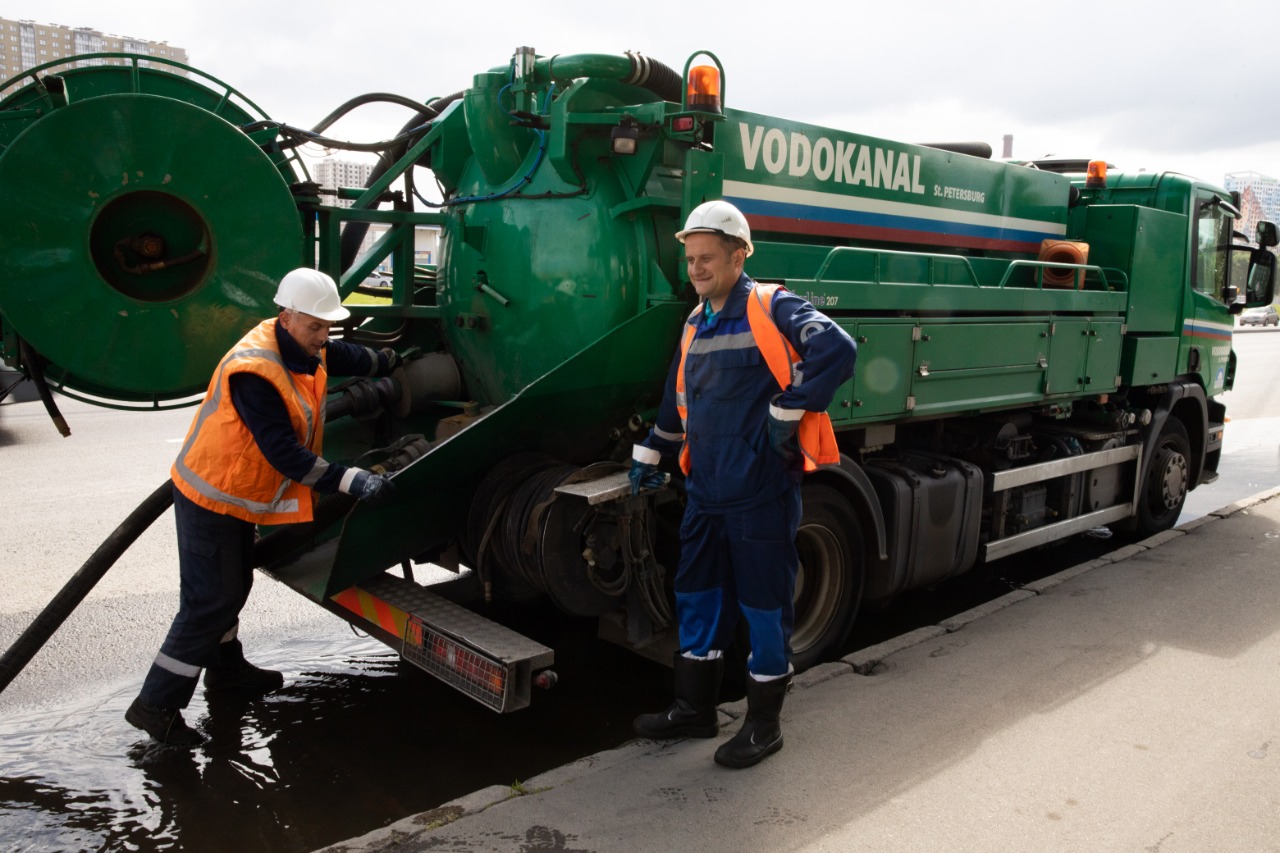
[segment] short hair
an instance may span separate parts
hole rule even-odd
[[[739,237],[733,236],[720,232],[713,232],[719,237],[720,241],[730,255],[735,251],[739,249],[746,250],[746,242]]]

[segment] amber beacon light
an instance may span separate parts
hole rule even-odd
[[[702,65],[690,68],[687,84],[688,105],[690,109],[717,113],[721,112],[720,83],[719,70],[713,66]]]
[[[1105,160],[1092,160],[1088,162],[1086,177],[1086,187],[1105,187],[1107,183],[1107,164]]]

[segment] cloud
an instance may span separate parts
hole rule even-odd
[[[151,39],[165,39],[190,51],[193,65],[231,84],[277,119],[308,126],[353,95],[384,90],[423,100],[469,86],[473,75],[507,62],[516,46],[530,45],[543,54],[643,52],[679,71],[694,50],[712,50],[725,66],[728,105],[784,119],[834,126],[901,141],[978,138],[998,146],[1004,133],[1014,133],[1017,152],[1135,152],[1150,169],[1192,162],[1210,180],[1242,167],[1280,175],[1280,111],[1269,109],[1272,56],[1265,40],[1280,25],[1280,7],[1258,0],[1241,0],[1225,7],[1191,0],[1078,0],[1072,4],[930,0],[902,4],[817,0],[802,5],[744,0],[729,6],[652,0],[638,6],[571,0],[541,6],[520,2],[425,3],[420,0],[388,0],[365,7],[325,0],[296,5],[228,0],[212,5],[185,0],[106,5],[75,0],[50,0],[40,7],[41,18]],[[348,124],[366,141],[392,134],[404,118],[396,109],[370,109]]]

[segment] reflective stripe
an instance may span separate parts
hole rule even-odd
[[[779,407],[771,403],[769,407],[769,412],[770,416],[777,420],[788,422],[801,420],[805,413],[804,409],[787,409]]]
[[[752,349],[757,347],[754,336],[751,331],[737,333],[717,335],[712,337],[697,338],[689,344],[688,353],[696,355],[703,355],[711,352]]]
[[[656,436],[669,441],[682,441],[684,438],[684,433],[673,433],[665,431],[655,426],[654,429],[654,433]]]
[[[300,480],[301,484],[312,488],[327,471],[329,464],[325,459],[317,456],[316,461],[312,469]]]
[[[191,665],[178,661],[162,652],[157,655],[154,661],[155,665],[161,668],[180,676],[190,678],[196,678],[200,675],[201,667]]]

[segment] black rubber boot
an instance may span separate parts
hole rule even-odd
[[[779,719],[785,696],[791,682],[791,676],[762,682],[748,676],[746,685],[747,713],[742,727],[736,735],[717,749],[714,756],[715,763],[726,767],[738,769],[751,767],[782,748],[783,742]]]
[[[284,679],[280,672],[255,666],[244,659],[242,646],[237,638],[221,644],[219,651],[219,663],[206,669],[204,675],[204,683],[206,690],[258,694],[270,692],[282,688]]]
[[[717,705],[724,664],[722,657],[709,660],[696,660],[676,653],[673,664],[675,701],[666,711],[637,716],[632,727],[640,736],[657,739],[688,737],[711,738],[718,733]]]
[[[209,667],[204,674],[204,683],[206,690],[248,693],[266,693],[279,689],[283,686],[284,678],[281,672],[257,667],[245,661],[236,666],[220,667]]]
[[[126,711],[125,718],[131,725],[146,732],[157,741],[172,746],[191,749],[201,745],[205,742],[204,737],[187,725],[182,716],[180,710],[160,708],[144,704],[139,699],[135,699]]]

